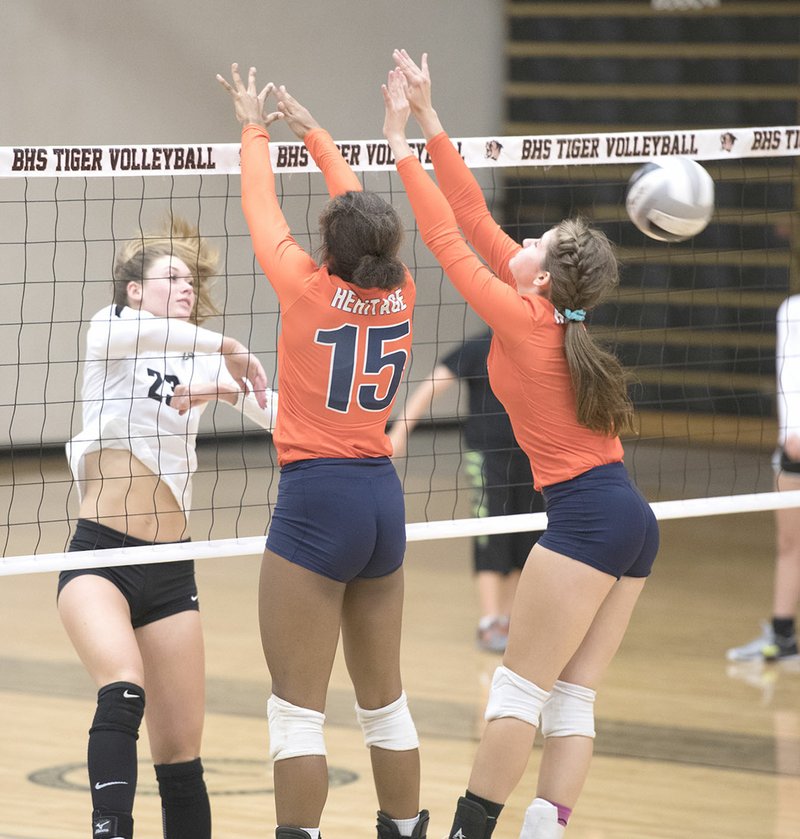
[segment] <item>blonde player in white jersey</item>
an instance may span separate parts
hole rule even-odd
[[[216,269],[216,255],[187,223],[176,220],[154,236],[140,236],[121,247],[114,265],[114,302],[93,316],[88,332],[82,391],[83,429],[66,447],[80,499],[79,517],[69,549],[77,551],[184,541],[187,537],[192,475],[196,468],[195,442],[200,416],[207,403],[216,400],[232,404],[265,429],[272,430],[277,395],[267,388],[263,366],[240,342],[196,325],[214,311],[208,291]],[[147,692],[147,728],[162,804],[164,836],[170,839],[211,839],[211,819],[200,754],[204,712],[204,649],[192,559],[168,563],[71,570],[59,574],[58,609],[70,639],[98,689],[97,707],[89,734],[88,766],[93,806],[92,837],[133,839],[132,813],[137,777],[137,740]]]

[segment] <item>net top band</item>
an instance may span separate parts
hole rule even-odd
[[[800,125],[667,131],[649,131],[548,135],[480,137],[452,139],[469,168],[501,168],[513,166],[545,167],[578,163],[601,164],[639,163],[658,158],[682,156],[700,160],[797,156],[800,152]],[[0,177],[105,177],[161,175],[239,175],[239,143],[194,145],[37,146],[0,147]],[[395,161],[385,140],[336,141],[339,149],[355,172],[382,172],[395,170]],[[302,142],[271,142],[270,151],[273,168],[278,173],[319,172]],[[422,140],[412,140],[411,145],[426,168],[432,168]]]

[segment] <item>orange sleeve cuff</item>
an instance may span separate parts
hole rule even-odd
[[[270,136],[266,128],[266,127],[253,123],[248,123],[242,126],[242,139],[248,133],[253,133],[260,134],[266,137],[267,140],[270,140]]]

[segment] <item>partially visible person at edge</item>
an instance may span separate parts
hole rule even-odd
[[[763,624],[761,635],[753,641],[726,651],[729,661],[793,661],[798,659],[796,617],[800,600],[800,511],[797,507],[775,510],[776,548],[771,621]],[[776,491],[800,491],[800,294],[786,299],[778,309],[776,321],[777,408],[779,429],[778,448],[773,459]]]
[[[284,88],[269,84],[257,94],[254,67],[245,86],[234,63],[231,84],[217,76],[233,100],[236,117],[242,125],[242,203],[257,259],[278,296],[282,327],[278,345],[278,367],[281,392],[275,436],[281,475],[261,570],[259,609],[262,644],[272,683],[268,713],[278,839],[316,839],[329,787],[323,727],[327,690],[341,628],[345,660],[356,692],[356,715],[370,754],[379,807],[377,829],[380,839],[424,838],[429,814],[419,810],[420,771],[417,735],[401,680],[400,661],[405,515],[402,487],[391,460],[391,445],[384,430],[411,350],[411,321],[416,292],[413,279],[398,257],[404,231],[399,216],[378,194],[364,191],[330,136]],[[320,265],[294,241],[277,199],[266,127],[280,117],[304,143],[324,176],[331,197],[321,213],[322,260]],[[264,114],[266,96],[275,93],[277,110]]]
[[[394,51],[395,66],[383,88],[386,111],[385,131],[424,240],[461,294],[494,331],[488,364],[491,386],[509,414],[517,441],[530,458],[533,475],[545,498],[548,524],[524,566],[513,605],[507,650],[494,675],[485,714],[487,721],[464,796],[459,799],[450,836],[460,839],[489,839],[505,802],[522,777],[539,726],[545,738],[535,798],[527,810],[521,835],[525,839],[553,839],[562,836],[588,772],[593,748],[595,691],[622,639],[657,552],[659,530],[651,508],[627,476],[619,433],[630,425],[632,410],[619,361],[592,341],[583,319],[618,282],[617,260],[606,237],[579,219],[568,219],[519,246],[493,221],[477,183],[444,132],[431,102],[427,57],[418,68],[405,51]],[[407,142],[404,131],[410,105],[426,139],[441,190],[425,172]],[[488,269],[466,244],[458,228],[488,264]]]
[[[462,427],[465,450],[462,455],[466,472],[473,489],[473,516],[483,517],[544,512],[544,499],[534,488],[529,459],[517,444],[508,416],[490,387],[486,365],[492,333],[486,331],[467,339],[441,359],[427,378],[420,382],[405,402],[401,412],[388,430],[396,458],[407,452],[408,438],[423,415],[430,410],[433,400],[449,390],[461,379],[467,384],[468,412]],[[473,540],[473,566],[477,584],[480,615],[477,631],[477,647],[488,652],[501,653],[506,649],[511,607],[521,571],[529,553],[542,532],[523,531],[479,536]]]
[[[153,235],[139,235],[121,247],[115,259],[113,303],[95,314],[88,329],[81,398],[84,428],[66,447],[80,501],[79,516],[68,550],[79,551],[180,542],[187,539],[198,424],[206,403],[216,400],[229,403],[266,429],[271,429],[276,395],[267,389],[262,364],[238,341],[196,325],[215,312],[208,288],[216,272],[216,255],[187,222],[177,219]],[[137,775],[137,742],[140,723],[145,716],[162,806],[164,836],[170,839],[210,839],[211,817],[200,754],[204,714],[204,649],[193,560],[62,571],[58,582],[58,610],[77,653],[99,689],[95,715],[88,736],[88,770],[93,807],[92,830],[96,839],[131,839]]]

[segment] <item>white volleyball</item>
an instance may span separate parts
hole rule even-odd
[[[680,242],[699,234],[709,224],[714,208],[714,182],[705,168],[690,158],[676,157],[646,163],[635,171],[629,180],[626,197],[626,209],[632,222],[641,232],[654,239],[667,242]]]

